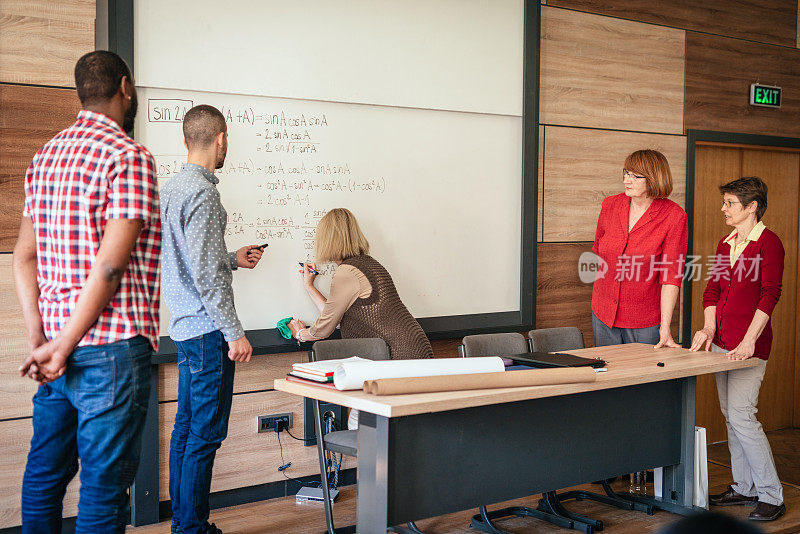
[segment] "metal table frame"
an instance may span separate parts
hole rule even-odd
[[[383,533],[393,525],[467,509],[487,503],[495,503],[635,471],[665,466],[661,499],[645,498],[639,500],[660,509],[681,514],[693,512],[693,479],[695,396],[696,377],[690,377],[574,394],[391,418],[360,410],[358,444],[358,532]]]

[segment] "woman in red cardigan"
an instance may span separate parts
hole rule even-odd
[[[764,225],[761,219],[767,207],[767,185],[758,177],[744,177],[719,187],[723,195],[722,210],[727,225],[735,227],[733,231],[719,242],[709,280],[703,296],[704,326],[693,338],[691,350],[705,349],[726,354],[729,359],[758,358],[758,366],[717,373],[716,380],[721,409],[726,420],[734,483],[722,494],[709,496],[711,505],[757,505],[748,518],[755,520],[774,520],[785,513],[782,489],[776,470],[769,443],[756,417],[758,396],[772,342],[770,316],[780,296],[784,261],[784,249],[778,236]]]
[[[670,326],[682,279],[688,240],[687,215],[680,206],[667,198],[672,193],[672,179],[669,165],[663,154],[654,150],[640,150],[629,155],[625,161],[623,171],[624,193],[604,198],[597,226],[593,249],[606,267],[605,274],[594,281],[591,307],[595,346],[638,342],[653,344],[657,347],[678,347],[671,334]]]

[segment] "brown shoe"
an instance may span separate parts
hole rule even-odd
[[[724,492],[720,494],[710,495],[709,500],[710,504],[716,506],[748,505],[753,506],[758,502],[758,496],[750,497],[742,495],[733,490],[732,486],[728,486],[728,489]]]
[[[760,521],[772,521],[782,516],[786,511],[785,504],[778,505],[774,505],[759,501],[754,511],[750,513],[748,518],[751,520]]]

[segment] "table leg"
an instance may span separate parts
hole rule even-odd
[[[357,530],[360,534],[384,534],[389,526],[388,517],[389,418],[365,412],[359,411],[358,450],[359,467],[358,465]]]
[[[682,515],[690,515],[703,509],[695,508],[693,504],[694,481],[695,423],[696,377],[692,376],[681,380],[681,463],[664,467],[662,485],[662,498],[656,498],[627,495],[623,495],[627,499],[652,505],[656,508]]]
[[[140,461],[135,478],[130,490],[131,525],[135,527],[159,522],[159,438],[158,381],[158,365],[151,365],[151,384],[147,415],[142,432],[142,440]]]
[[[320,411],[320,402],[316,399],[312,399],[316,443],[321,474],[320,474],[323,497],[323,504],[326,520],[327,534],[335,534],[335,529],[333,524],[332,509],[332,505],[330,499],[330,491],[325,459],[324,441],[322,429],[322,423]]]

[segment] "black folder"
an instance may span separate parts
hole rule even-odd
[[[525,365],[533,367],[547,368],[558,367],[581,367],[588,366],[594,368],[604,367],[606,364],[605,360],[594,358],[587,358],[564,353],[531,352],[506,357],[513,361],[516,365]]]

